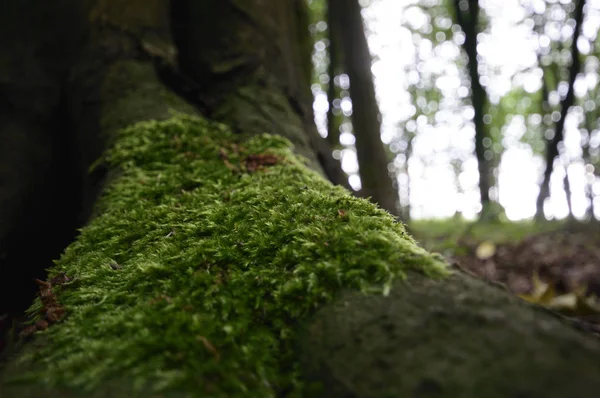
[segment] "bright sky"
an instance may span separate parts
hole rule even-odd
[[[458,43],[449,40],[436,48],[429,40],[417,38],[407,27],[417,30],[426,29],[430,22],[428,16],[415,6],[418,0],[373,0],[362,12],[367,24],[369,45],[374,58],[373,71],[382,118],[382,140],[386,143],[396,142],[404,133],[397,128],[399,123],[408,121],[416,112],[407,89],[408,83],[415,83],[420,79],[433,82],[445,97],[437,107],[434,125],[423,116],[405,126],[418,134],[413,142],[413,154],[409,161],[411,215],[416,218],[450,217],[458,210],[467,218],[473,218],[480,209],[477,166],[474,155],[474,129],[469,121],[473,116],[472,108],[463,106],[460,101],[469,91],[462,86],[456,59],[461,56]],[[533,26],[522,23],[527,8],[538,10],[553,1],[533,0],[480,0],[480,4],[490,17],[491,29],[480,37],[479,51],[488,72],[481,80],[494,104],[518,83],[529,93],[541,88],[541,72],[537,67],[537,39],[532,32]],[[526,123],[522,117],[515,117],[506,127],[504,134],[505,151],[500,164],[498,197],[511,220],[532,218],[544,166],[543,158],[533,154],[531,147],[519,141],[526,132]],[[569,159],[568,171],[573,192],[572,201],[575,216],[582,217],[588,205],[584,192],[585,180],[592,175],[581,160],[580,136],[576,127],[579,115],[573,111],[566,121],[564,159]],[[567,214],[567,202],[563,187],[564,166],[557,160],[551,186],[551,198],[545,205],[546,216],[563,219]],[[588,10],[583,30],[585,36],[594,39],[600,25],[600,0],[588,0]],[[341,152],[342,166],[351,174],[350,183],[356,188],[360,188],[355,150],[348,148]],[[326,94],[317,90],[315,105],[317,126],[324,135],[325,113],[328,107]],[[407,177],[402,173],[406,168],[404,156],[400,154],[393,163],[401,172],[398,177],[402,201],[408,200]],[[598,83],[597,64],[595,70],[581,76],[576,87],[581,95]],[[549,36],[572,35],[568,25],[550,24],[546,32]],[[453,158],[462,160],[462,167],[457,179],[452,163]],[[452,23],[447,17],[435,21],[440,26],[450,27]],[[342,143],[353,145],[353,136],[342,133]],[[589,40],[578,43],[582,54],[589,50]],[[342,102],[342,109],[348,116],[351,112],[351,104]],[[392,143],[392,149],[401,153],[402,145]],[[596,197],[596,210],[600,212],[600,198]],[[593,188],[600,195],[600,181]],[[425,60],[417,72],[418,59]],[[571,1],[553,0],[565,4]]]

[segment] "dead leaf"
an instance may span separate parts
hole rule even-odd
[[[484,260],[493,257],[496,251],[496,246],[493,242],[487,241],[485,241],[478,245],[478,246],[476,250],[476,255],[479,259]]]

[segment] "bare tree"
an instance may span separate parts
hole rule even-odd
[[[456,19],[464,34],[465,38],[462,46],[468,58],[468,70],[471,86],[471,101],[474,111],[474,115],[473,119],[475,128],[475,150],[478,163],[480,200],[483,208],[482,215],[489,206],[490,200],[490,189],[493,185],[493,177],[491,165],[491,149],[486,148],[485,141],[490,140],[491,141],[488,129],[484,121],[485,111],[487,104],[487,94],[480,82],[479,77],[479,63],[477,51],[477,38],[479,31],[479,20],[480,8],[478,0],[453,0]]]
[[[362,187],[360,196],[371,197],[373,201],[393,214],[400,215],[398,193],[391,178],[388,169],[390,157],[381,139],[381,130],[380,115],[376,99],[371,66],[372,61],[366,38],[361,12],[361,7],[357,0],[329,0],[330,13],[333,27],[342,27],[339,36],[341,41],[340,45],[343,61],[343,66],[350,79],[350,95],[352,102],[352,120],[353,132],[356,139],[356,147]]]
[[[574,84],[580,69],[581,62],[577,42],[581,33],[581,28],[583,23],[585,0],[577,0],[574,16],[575,22],[575,27],[572,39],[571,50],[571,65],[569,69],[568,86],[567,92],[560,105],[560,117],[556,123],[553,137],[547,142],[545,159],[546,161],[546,167],[536,203],[536,219],[543,219],[543,206],[544,202],[549,196],[549,187],[555,159],[559,154],[559,143],[563,140],[565,120],[571,107],[574,103],[575,98],[574,89]]]

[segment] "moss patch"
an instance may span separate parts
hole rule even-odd
[[[108,187],[98,206],[98,216],[87,226],[52,269],[50,277],[66,274],[72,281],[56,288],[55,295],[67,313],[63,321],[33,336],[49,343],[20,356],[21,367],[34,369],[15,380],[45,387],[93,391],[116,379],[125,380],[136,388],[190,392],[189,396],[239,396],[251,391],[253,396],[273,396],[279,391],[300,391],[301,385],[293,347],[297,324],[346,287],[372,293],[387,293],[393,281],[412,269],[436,278],[448,273],[443,263],[417,246],[389,214],[364,200],[356,198],[306,168],[283,138],[266,135],[247,137],[232,134],[225,126],[182,115],[163,122],[144,122],[122,130],[105,159],[122,172]],[[38,314],[43,304],[39,300],[30,310]]]

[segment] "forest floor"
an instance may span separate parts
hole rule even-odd
[[[441,221],[421,221],[410,223],[409,230],[420,245],[429,250],[441,253],[456,267],[475,276],[502,286],[524,299],[555,311],[568,318],[579,328],[600,336],[600,223],[550,222],[535,224],[531,222],[521,223],[468,223],[455,220]]]

